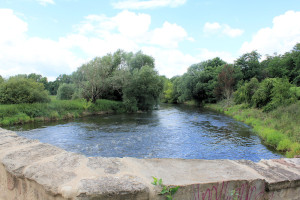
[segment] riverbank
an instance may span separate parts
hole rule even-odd
[[[237,105],[232,105],[228,106],[223,103],[213,104],[209,104],[205,105],[205,107],[218,111],[230,116],[239,121],[241,121],[253,127],[253,131],[262,138],[265,144],[274,148],[279,151],[286,152],[286,157],[293,157],[300,154],[300,100],[296,103],[288,106],[278,108],[270,112],[264,112],[260,109],[250,108],[243,104]]]
[[[50,103],[43,103],[21,104],[0,105],[0,126],[7,126],[17,124],[22,124],[37,121],[55,121],[63,119],[68,119],[77,118],[85,116],[109,113],[118,113],[127,112],[122,102],[113,101],[107,100],[97,100],[94,104],[81,99],[77,100],[58,100],[52,99]]]

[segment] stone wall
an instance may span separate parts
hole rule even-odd
[[[300,200],[300,159],[261,160],[257,163],[245,160],[234,161],[230,160],[195,160],[173,159],[152,159],[118,158],[88,157],[66,151],[48,144],[44,144],[34,140],[29,140],[18,136],[14,133],[0,128],[0,200],[59,200],[63,199],[86,200],[100,200],[105,199],[112,200],[137,199],[141,200],[152,199],[162,200],[166,197],[159,194],[161,187],[150,184],[153,180],[152,176],[163,179],[164,184],[170,186],[181,186],[173,198],[177,200],[228,200],[232,199],[249,200],[271,199],[273,200]]]

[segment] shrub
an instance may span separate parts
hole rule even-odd
[[[245,84],[240,87],[239,88],[234,94],[234,102],[238,104],[244,103],[251,104],[251,99],[255,92],[258,88],[259,87],[259,83],[257,79],[256,78],[252,78],[249,82],[245,82]]]
[[[25,103],[46,102],[50,102],[50,99],[47,92],[44,88],[44,86],[42,83],[38,83],[31,79],[29,79],[14,77],[15,78],[11,78],[0,85],[0,103],[3,104],[18,104]]]
[[[57,99],[62,100],[71,100],[73,95],[75,91],[75,86],[72,84],[68,84],[64,83],[60,85],[57,92]]]

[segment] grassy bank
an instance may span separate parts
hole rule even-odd
[[[22,104],[0,105],[0,126],[6,126],[16,124],[21,124],[36,121],[53,121],[57,120],[64,119],[76,118],[88,115],[105,113],[106,112],[118,112],[116,113],[126,112],[122,102],[119,102],[107,100],[97,100],[95,104],[93,104],[84,100],[57,100],[54,98],[52,98],[50,103],[44,103]]]
[[[300,155],[300,100],[296,103],[288,106],[282,107],[277,108],[277,109],[267,113],[259,109],[249,108],[243,104],[239,105],[227,106],[221,103],[217,104],[209,104],[205,106],[207,107],[224,113],[227,115],[231,116],[236,120],[245,122],[247,124],[252,126],[255,133],[261,137],[267,145],[271,146],[277,150],[285,152],[287,157],[293,157],[296,155]]]

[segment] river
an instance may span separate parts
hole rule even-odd
[[[127,114],[116,114],[92,116],[83,118],[75,119],[71,121],[63,121],[47,123],[33,123],[21,126],[14,126],[9,129],[16,131],[20,135],[32,139],[37,139],[45,143],[49,143],[67,150],[90,156],[117,157],[156,158],[210,159],[245,159],[255,161],[263,159],[281,158],[282,156],[263,145],[259,137],[255,135],[250,127],[229,117],[214,111],[183,105],[162,105],[159,110],[145,113]]]

